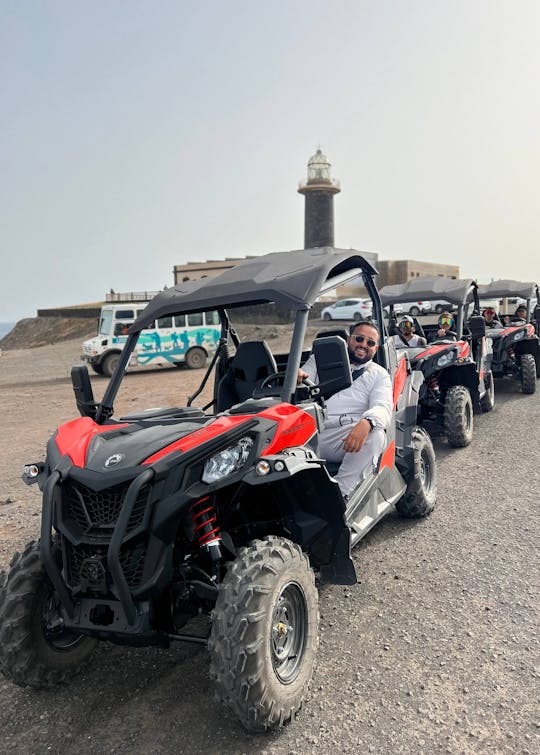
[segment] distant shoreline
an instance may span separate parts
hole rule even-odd
[[[6,335],[14,328],[16,323],[14,322],[0,322],[0,339],[4,337]]]

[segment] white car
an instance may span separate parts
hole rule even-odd
[[[333,304],[324,308],[321,313],[322,320],[344,320],[357,321],[362,319],[371,317],[372,313],[372,303],[370,299],[366,298],[350,298],[337,301]]]
[[[432,312],[432,302],[424,300],[418,300],[420,301],[406,302],[402,302],[394,304],[394,311],[396,315],[408,314],[414,317],[416,317],[421,314],[426,314]]]

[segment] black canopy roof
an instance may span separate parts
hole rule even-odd
[[[456,305],[462,304],[471,299],[471,288],[476,285],[474,279],[455,279],[444,276],[426,276],[412,279],[403,284],[388,285],[379,290],[382,306],[419,300],[431,300],[442,299]]]
[[[158,294],[147,306],[130,328],[130,332],[138,332],[156,319],[168,315],[237,307],[268,302],[275,302],[295,311],[309,309],[321,293],[332,289],[364,272],[374,275],[378,272],[364,258],[361,253],[353,249],[346,250],[329,247],[322,247],[292,251],[271,253],[249,259],[224,272],[218,276],[183,282]]]
[[[528,282],[523,282],[512,280],[505,280],[501,279],[488,284],[480,285],[478,290],[479,298],[483,299],[492,298],[517,297],[525,299],[534,297],[536,292],[536,283]]]

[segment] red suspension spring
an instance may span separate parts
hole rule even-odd
[[[220,529],[219,525],[215,525],[217,519],[214,505],[208,495],[195,502],[190,508],[195,533],[200,546],[208,546],[214,543],[219,543],[221,540]]]

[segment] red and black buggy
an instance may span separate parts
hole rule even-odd
[[[403,284],[384,286],[380,292],[382,304],[390,306],[389,333],[397,333],[394,306],[399,303],[417,297],[428,301],[444,299],[458,309],[453,316],[455,320],[455,331],[440,339],[435,338],[438,326],[434,324],[425,326],[415,319],[415,333],[428,338],[428,347],[416,348],[398,348],[398,354],[407,356],[414,370],[421,371],[425,379],[420,389],[418,422],[433,435],[445,435],[451,447],[465,447],[471,442],[473,435],[473,412],[488,412],[494,407],[494,385],[491,364],[491,341],[486,339],[485,321],[479,314],[478,286],[472,279],[458,280],[443,276],[417,277]]]
[[[297,386],[297,370],[308,354],[302,349],[310,309],[319,295],[361,275],[373,302],[374,319],[385,334],[381,303],[374,283],[375,269],[355,250],[319,248],[265,255],[249,260],[215,278],[184,282],[159,294],[131,327],[124,352],[100,403],[95,403],[86,366],[73,367],[72,381],[81,417],[59,427],[49,441],[45,461],[26,466],[24,480],[37,483],[43,494],[41,538],[14,556],[0,589],[0,662],[3,673],[16,683],[38,688],[63,682],[83,667],[100,639],[122,644],[167,646],[176,640],[207,644],[211,659],[210,669],[220,696],[250,731],[276,728],[291,720],[300,708],[312,675],[318,641],[318,596],[314,580],[348,585],[357,581],[350,548],[393,506],[406,517],[429,515],[436,498],[436,465],[430,438],[415,420],[424,376],[397,357],[393,344],[386,338],[376,358],[392,374],[395,408],[385,452],[361,479],[347,502],[317,451],[317,437],[325,418],[324,398],[351,384],[351,373],[345,341],[338,335],[321,335],[312,343],[321,384]],[[196,394],[184,405],[115,417],[113,404],[140,330],[161,316],[218,309],[221,320],[221,342]],[[239,306],[269,302],[288,308],[294,321],[289,354],[274,355],[265,341],[240,342],[227,315]],[[192,405],[212,373],[214,377],[213,399],[201,409]],[[192,629],[206,615],[206,633]]]
[[[479,287],[479,297],[481,301],[490,300],[521,299],[525,300],[526,315],[523,319],[510,315],[503,328],[488,328],[486,334],[492,345],[493,354],[492,361],[492,370],[495,379],[510,378],[520,383],[523,394],[533,394],[536,390],[536,380],[540,373],[540,353],[538,336],[540,319],[540,308],[537,304],[531,312],[531,303],[534,298],[539,302],[537,284],[510,280],[498,280]]]

